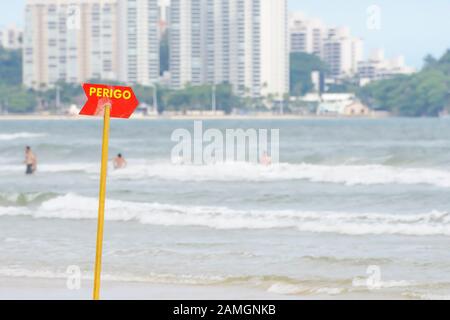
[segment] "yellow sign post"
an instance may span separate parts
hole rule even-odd
[[[108,161],[108,148],[109,142],[110,120],[111,105],[107,104],[104,110],[103,138],[102,145],[101,168],[100,179],[99,202],[98,215],[97,238],[94,280],[93,299],[98,301],[100,297],[101,266],[102,260],[103,235],[104,225],[105,200],[106,194],[106,184]]]
[[[93,297],[94,300],[99,300],[100,296],[102,257],[103,237],[105,214],[106,183],[108,164],[108,152],[110,125],[110,118],[114,118],[129,119],[139,104],[139,103],[131,87],[115,86],[100,84],[87,84],[83,84],[83,89],[88,99],[81,111],[79,115],[94,116],[104,115],[102,148],[100,182],[98,215],[98,219],[94,278]]]

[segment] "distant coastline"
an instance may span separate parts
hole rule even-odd
[[[388,117],[343,117],[321,116],[310,116],[290,115],[278,116],[280,115],[260,116],[236,115],[231,115],[229,116],[156,116],[130,117],[134,120],[332,120],[357,119],[361,120],[366,119],[371,119],[375,120],[380,119],[385,119]],[[101,120],[101,118],[88,117],[82,116],[56,116],[24,115],[22,116],[0,116],[0,121],[19,121],[24,120],[46,121],[71,120],[76,121],[85,120],[89,120],[93,121],[97,120]]]
[[[302,120],[327,119],[331,120],[344,119],[382,119],[394,117],[393,116],[381,114],[374,114],[366,116],[346,116],[316,115],[309,115],[287,114],[283,115],[258,113],[260,114],[232,114],[228,115],[198,114],[173,114],[151,115],[133,115],[130,119],[141,120],[194,120],[198,119],[203,120],[272,120]],[[0,121],[32,120],[98,120],[99,118],[74,115],[53,115],[31,114],[10,114],[8,115],[0,115]]]

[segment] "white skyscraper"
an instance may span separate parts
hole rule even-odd
[[[348,28],[330,28],[328,31],[328,37],[324,40],[323,53],[323,59],[329,68],[330,76],[333,78],[343,78],[356,75],[358,63],[363,60],[363,47],[362,40],[352,37]]]
[[[165,32],[168,26],[169,21],[170,7],[170,0],[158,0],[159,22],[160,26],[159,30],[160,36]]]
[[[326,37],[327,29],[321,20],[307,18],[300,12],[296,12],[291,14],[289,20],[289,30],[290,52],[295,53],[305,53],[314,54],[320,57],[323,57],[323,42]]]
[[[289,61],[288,18],[287,0],[260,0],[261,10],[261,24],[260,33],[261,49],[260,53],[261,57],[260,64],[261,71],[262,95],[274,95],[277,99],[281,100],[285,94],[289,93],[289,71],[290,65]]]
[[[26,87],[41,88],[49,87],[60,81],[71,83],[79,83],[92,79],[98,79],[147,84],[156,80],[159,75],[159,46],[157,38],[157,0],[32,0],[28,0],[25,13],[25,27],[23,39],[23,80]]]
[[[187,83],[198,84],[195,80],[193,64],[198,64],[197,57],[200,51],[199,46],[193,49],[193,44],[199,41],[197,33],[193,31],[196,26],[191,23],[196,10],[195,7],[199,5],[202,0],[172,0],[170,10],[170,29],[169,33],[170,37],[170,56],[171,86],[176,89],[183,88]],[[200,22],[200,17],[196,14],[197,26]]]
[[[116,21],[117,15],[117,0],[93,1],[85,0],[76,2],[69,0],[28,0],[25,13],[25,26],[23,44],[23,79],[26,86],[36,88],[43,88],[53,85],[59,80],[71,83],[82,82],[88,79],[113,79],[117,77],[117,25]]]
[[[158,32],[159,20],[159,9],[157,0],[119,0],[119,38],[119,79],[128,83],[137,83],[147,85],[157,82],[159,79],[159,36]]]
[[[328,27],[319,20],[308,18],[300,12],[296,12],[290,15],[289,23],[290,45],[290,52],[295,53],[307,53],[316,55],[326,62],[330,70],[329,76],[335,79],[355,75],[357,72],[359,62],[363,60],[364,56],[364,48],[362,40],[351,35],[349,29],[345,27],[336,28],[334,27]]]
[[[193,85],[230,83],[236,93],[256,96],[270,94],[281,96],[288,92],[289,86],[289,56],[287,32],[287,0],[171,0],[170,29],[170,60],[171,84],[173,88],[182,88],[188,83]]]

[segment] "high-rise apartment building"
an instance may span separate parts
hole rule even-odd
[[[196,85],[230,83],[238,94],[255,96],[271,94],[281,96],[289,91],[289,55],[287,33],[287,0],[172,0],[170,10],[170,57],[171,87],[176,88],[181,88],[188,84]]]
[[[323,59],[329,68],[329,75],[333,78],[343,78],[356,75],[358,63],[363,60],[363,47],[362,40],[352,37],[348,28],[330,28],[328,31],[328,35],[326,39],[324,39],[323,50]]]
[[[290,52],[294,53],[298,53],[302,52],[316,55],[328,64],[330,71],[329,76],[335,79],[353,75],[357,73],[358,63],[363,60],[364,49],[362,40],[351,35],[348,28],[331,28],[326,26],[319,20],[305,17],[301,12],[297,12],[290,15],[289,24],[289,30]]]
[[[194,84],[201,84],[199,83],[195,83],[194,68],[192,65],[195,63],[199,64],[200,62],[196,60],[200,50],[198,46],[196,48],[192,48],[191,44],[196,40],[198,43],[198,39],[194,39],[197,34],[193,30],[197,27],[191,24],[192,17],[194,16],[194,7],[200,3],[200,0],[172,0],[170,10],[170,28],[169,32],[170,38],[169,42],[170,52],[169,65],[171,76],[171,85],[174,89],[178,89],[189,83]],[[197,17],[199,21],[201,20]]]
[[[261,12],[261,26],[259,32],[261,46],[260,53],[261,58],[260,63],[262,90],[262,95],[274,95],[278,99],[282,99],[284,95],[289,93],[290,75],[290,65],[288,19],[288,6],[286,0],[260,0]]]
[[[118,0],[118,12],[119,28],[118,32],[119,38],[119,75],[118,79],[128,83],[137,83],[147,85],[157,82],[159,79],[159,17],[159,8],[157,0]]]
[[[398,75],[406,75],[414,73],[416,71],[414,68],[406,66],[403,56],[399,56],[395,58],[391,59],[385,59],[384,51],[379,49],[374,51],[367,60],[358,62],[358,74],[360,81],[360,85],[365,85],[373,81],[391,78]]]
[[[118,76],[117,45],[117,0],[94,1],[84,0],[76,2],[69,0],[28,0],[26,6],[23,51],[23,79],[26,86],[36,88],[44,88],[52,85],[59,81],[64,81],[70,83],[82,82],[88,79],[114,79]]]
[[[28,0],[25,13],[25,27],[23,39],[23,75],[24,83],[27,87],[40,88],[50,87],[60,80],[69,83],[78,83],[93,79],[113,80],[126,82],[147,84],[157,80],[159,76],[159,46],[157,37],[158,23],[157,0]]]
[[[170,9],[170,0],[158,0],[159,22],[159,36],[161,37],[167,30],[169,23],[169,18],[170,12],[169,7]]]
[[[295,12],[290,15],[289,22],[289,30],[290,52],[295,53],[305,53],[314,54],[320,57],[323,57],[323,41],[326,37],[327,29],[321,20],[307,18],[300,12]]]

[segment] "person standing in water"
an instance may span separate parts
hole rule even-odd
[[[260,160],[260,164],[266,166],[268,166],[272,164],[272,160],[270,156],[268,156],[267,152],[264,152]]]
[[[27,146],[25,152],[25,158],[26,170],[26,174],[29,175],[33,174],[37,169],[37,158],[35,154],[31,151],[31,147],[29,146]]]
[[[126,167],[127,163],[123,156],[119,153],[115,159],[114,157],[113,163],[114,169],[121,169]]]

